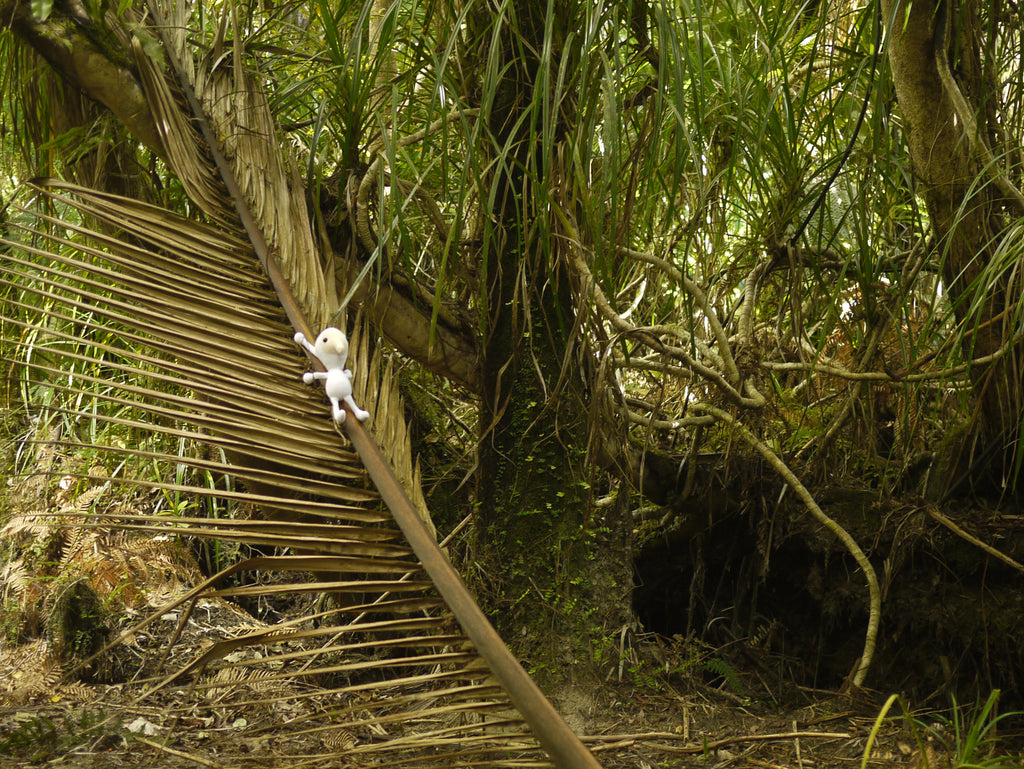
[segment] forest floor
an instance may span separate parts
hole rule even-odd
[[[694,678],[645,676],[642,682],[605,681],[591,686],[561,686],[552,700],[606,769],[653,769],[657,767],[789,767],[795,769],[822,767],[895,767],[943,769],[960,766],[955,743],[964,738],[971,724],[965,716],[959,735],[951,726],[949,714],[906,718],[897,702],[881,719],[884,697],[860,689],[855,697],[792,687],[784,702],[739,696],[723,683],[722,689]],[[0,765],[7,767],[142,767],[246,769],[277,767],[349,767],[343,752],[326,751],[323,738],[312,738],[265,708],[244,712],[237,708],[183,707],[184,691],[169,689],[139,703],[139,685],[91,686],[76,684],[20,698],[13,684],[19,676],[16,659],[8,652],[0,683]],[[1015,745],[1012,736],[1003,731],[983,746],[1000,749],[983,753],[988,768],[1024,767],[1024,759],[996,758]]]
[[[850,709],[843,698],[822,697],[817,703],[792,711],[762,710],[703,695],[644,692],[620,686],[607,686],[584,696],[577,690],[571,697],[591,713],[585,741],[605,769],[644,767],[859,767],[875,720],[861,708]],[[168,718],[168,708],[149,702],[142,706],[110,690],[87,702],[68,699],[0,707],[0,759],[5,766],[118,767],[273,767],[292,762],[313,766],[348,766],[338,757],[305,764],[311,752],[308,737],[290,736],[285,725],[261,738],[248,737],[252,730],[240,728],[237,715],[233,723],[215,723],[212,718]],[[897,723],[886,721],[874,741],[867,767],[923,767],[914,738]]]
[[[977,709],[904,713],[903,702],[889,702],[889,693],[858,690],[844,692],[802,688],[780,673],[768,684],[764,671],[789,669],[777,660],[748,658],[729,659],[731,652],[653,633],[621,634],[598,656],[605,666],[584,676],[573,667],[545,688],[556,706],[606,769],[654,769],[658,767],[787,767],[795,769],[822,767],[937,769],[980,766],[990,769],[1024,769],[1024,717],[1014,713],[992,726],[997,709],[979,717]],[[311,734],[300,715],[302,698],[277,700],[261,691],[251,706],[238,705],[229,688],[201,697],[187,687],[166,687],[144,697],[143,673],[154,675],[178,621],[169,613],[123,643],[102,680],[119,682],[107,684],[76,682],[45,639],[60,634],[41,616],[28,623],[9,595],[0,606],[0,767],[132,768],[139,767],[253,769],[357,766],[347,755],[345,724],[328,723],[334,733]],[[193,650],[209,648],[214,638],[248,632],[263,625],[240,606],[217,598],[200,603],[170,651],[167,669],[182,669]],[[176,550],[168,543],[145,551],[148,574],[164,574],[164,583],[148,583],[149,599],[162,605],[161,596],[197,579],[172,557]],[[24,606],[51,605],[56,581],[34,581],[23,579]],[[110,626],[137,627],[145,608],[125,610]],[[80,637],[83,628],[64,628],[67,644]],[[87,549],[110,553],[123,551],[89,541]],[[972,736],[978,744],[972,754],[963,747]],[[80,583],[64,582],[64,593]],[[42,591],[29,601],[29,588]],[[516,766],[539,766],[531,759]],[[392,739],[379,731],[374,739]]]
[[[629,686],[602,687],[598,693],[605,704],[595,709],[585,731],[586,741],[606,769],[623,769],[637,767],[771,767],[809,769],[815,767],[901,767],[947,769],[951,752],[936,737],[944,734],[937,723],[923,722],[908,729],[897,705],[884,720],[878,717],[883,703],[864,691],[855,698],[823,691],[803,691],[803,705],[770,703],[735,697],[730,692],[696,684],[674,690],[666,683],[667,691],[658,693]]]

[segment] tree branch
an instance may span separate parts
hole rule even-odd
[[[654,350],[676,359],[688,369],[718,386],[736,404],[746,408],[760,408],[766,403],[762,395],[755,390],[747,389],[747,396],[731,383],[725,375],[718,371],[697,361],[682,348],[667,345],[656,336],[650,328],[634,326],[625,320],[614,309],[594,279],[581,254],[581,248],[571,248],[571,259],[573,266],[581,277],[582,292],[591,294],[600,315],[620,334],[629,334]],[[580,242],[575,232],[567,221],[562,222],[572,233],[576,243]]]
[[[982,162],[984,171],[996,185],[1007,201],[1012,203],[1019,214],[1024,214],[1024,195],[1013,184],[997,162],[980,131],[976,115],[969,106],[949,68],[948,53],[950,44],[949,15],[949,0],[940,0],[936,22],[934,41],[934,55],[940,81],[967,137],[972,154],[977,155]]]
[[[127,63],[127,45],[118,51],[102,50],[96,41],[102,39],[97,34],[86,34],[91,26],[83,9],[81,18],[72,19],[59,14],[56,8],[46,22],[40,23],[33,18],[29,3],[11,0],[0,6],[0,23],[8,27],[20,39],[46,60],[55,71],[73,86],[110,110],[138,140],[159,156],[165,157],[166,153],[145,95],[133,69]]]
[[[386,281],[371,286],[365,283],[354,292],[353,299],[392,343],[404,354],[416,360],[429,370],[459,383],[476,393],[479,387],[479,348],[472,334],[439,322],[431,324],[430,308],[414,301],[395,286]]]

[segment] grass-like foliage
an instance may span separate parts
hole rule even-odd
[[[876,718],[863,754],[861,764],[862,769],[868,765],[875,740],[893,705],[898,703],[903,710],[902,720],[916,748],[916,762],[919,767],[931,769],[1020,769],[1024,766],[1024,755],[1009,753],[998,733],[1000,723],[1019,723],[1024,716],[1021,712],[998,713],[997,707],[1001,692],[997,689],[991,692],[984,703],[968,706],[961,705],[953,698],[948,713],[933,714],[925,718],[912,714],[900,696],[890,696]]]
[[[78,490],[122,488],[158,500],[144,510],[120,508],[106,491],[74,509],[75,522],[144,535],[203,539],[210,580],[174,600],[186,607],[207,594],[271,594],[272,585],[229,583],[247,572],[311,572],[345,601],[287,627],[361,655],[414,627],[415,674],[388,656],[380,682],[359,679],[352,687],[459,680],[493,694],[445,623],[449,620],[359,462],[300,375],[305,365],[291,333],[351,323],[356,394],[405,490],[429,522],[384,340],[444,380],[430,395],[480,406],[465,433],[488,437],[448,458],[462,495],[475,471],[501,465],[521,487],[546,490],[529,461],[531,443],[546,442],[606,487],[661,488],[672,503],[658,524],[664,530],[697,495],[692,471],[698,454],[758,456],[842,546],[866,583],[867,628],[854,684],[869,675],[884,593],[866,548],[872,532],[848,531],[814,500],[814,481],[824,479],[941,500],[986,471],[987,489],[1016,491],[1024,450],[1024,392],[1020,370],[1024,238],[1019,218],[1024,120],[1019,24],[1005,23],[1006,4],[983,4],[950,21],[947,3],[905,3],[898,14],[890,2],[753,4],[746,0],[480,2],[421,0],[262,5],[148,2],[85,3],[88,20],[57,3],[38,3],[27,46],[50,34],[94,52],[89,67],[62,73],[103,106],[36,79],[40,64],[7,32],[0,38],[1,113],[18,117],[0,135],[5,170],[2,233],[2,349],[17,432],[38,454],[59,441],[61,453],[38,470],[27,447],[20,468],[69,481]],[[935,78],[928,106],[958,105],[934,126],[904,118],[916,95],[905,85]],[[233,651],[234,639],[193,655],[154,683],[207,671]],[[590,498],[569,505],[553,489],[548,506],[567,528],[591,525]],[[523,547],[524,584],[548,567],[543,556]],[[645,451],[680,469],[673,478],[654,478]],[[42,488],[38,513],[66,514]],[[364,660],[340,663],[346,676],[366,669]],[[19,533],[39,523],[23,514]]]
[[[953,758],[952,769],[1020,769],[1024,764],[1024,755],[1007,755],[1002,753],[997,729],[1001,722],[1019,722],[1024,716],[1021,712],[998,713],[997,707],[1001,691],[994,689],[982,705],[970,707],[960,704],[953,698],[949,716],[939,721],[941,728],[927,727],[929,733],[935,735]]]

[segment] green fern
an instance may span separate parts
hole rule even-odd
[[[718,657],[711,657],[699,661],[698,663],[701,669],[705,671],[722,677],[731,690],[737,695],[741,697],[746,697],[746,693],[738,675],[733,667],[723,659]]]

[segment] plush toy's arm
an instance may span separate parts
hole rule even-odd
[[[293,338],[294,342],[304,347],[312,356],[317,357],[315,348],[306,338],[302,332],[296,332]],[[325,380],[328,375],[324,372],[311,371],[303,373],[303,381],[307,386],[318,380]]]
[[[316,352],[315,348],[306,338],[302,332],[296,332],[293,338],[296,343],[302,346],[315,356]]]

